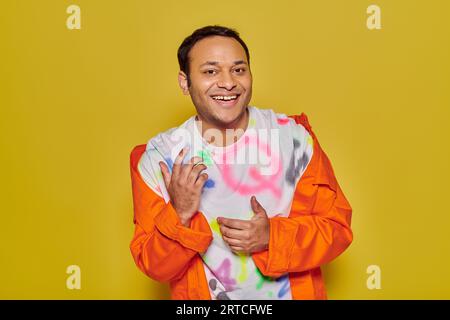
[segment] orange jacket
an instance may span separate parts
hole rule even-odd
[[[252,258],[260,272],[266,276],[277,277],[288,272],[293,299],[327,299],[326,292],[320,266],[329,262],[341,254],[352,242],[351,218],[352,210],[336,179],[329,159],[321,148],[305,114],[290,116],[306,128],[313,138],[314,155],[296,187],[289,217],[270,217],[270,238],[268,250],[252,254]],[[180,300],[189,299],[211,299],[203,266],[203,262],[199,254],[206,251],[213,237],[208,222],[200,211],[193,217],[189,228],[182,225],[171,203],[167,203],[150,189],[140,176],[137,166],[141,156],[145,152],[146,144],[134,147],[130,158],[134,211],[135,232],[130,247],[136,265],[149,277],[160,282],[169,282],[172,299]]]

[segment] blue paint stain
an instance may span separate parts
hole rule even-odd
[[[280,298],[286,294],[288,292],[289,288],[289,279],[287,274],[286,276],[278,278],[276,281],[279,282],[283,282],[283,284],[281,288],[278,293],[278,298]]]
[[[169,168],[169,172],[172,173],[173,161],[172,162],[171,158],[164,158],[165,161]]]
[[[214,180],[210,179],[209,179],[205,182],[204,187],[207,188],[213,188],[215,187],[215,183]]]

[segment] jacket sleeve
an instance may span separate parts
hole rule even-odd
[[[251,254],[253,259],[258,268],[264,276],[278,277],[288,272],[301,272],[318,267],[331,261],[342,253],[351,243],[353,239],[353,234],[351,228],[351,222],[352,208],[343,193],[337,181],[329,159],[320,146],[315,135],[312,131],[305,115],[303,113],[300,117],[296,116],[295,121],[304,125],[311,135],[313,143],[313,155],[306,169],[297,184],[293,199],[290,213],[288,217],[270,217],[270,235],[269,246],[267,250]]]
[[[139,269],[154,280],[168,282],[181,278],[190,265],[190,261],[198,253],[205,252],[212,240],[212,234],[207,221],[199,211],[191,220],[190,228],[182,225],[170,201],[166,203],[164,199],[155,193],[143,180],[137,168],[137,164],[140,157],[145,150],[145,145],[134,148],[130,158],[135,230],[130,246],[131,252],[135,262]]]

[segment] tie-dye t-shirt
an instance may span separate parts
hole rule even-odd
[[[164,160],[171,168],[176,157],[183,147],[188,146],[189,150],[183,161],[187,162],[194,156],[202,157],[207,167],[205,171],[209,178],[203,187],[199,210],[209,222],[213,235],[213,239],[207,251],[201,255],[212,299],[292,299],[289,279],[287,274],[275,279],[263,276],[249,255],[233,253],[221,237],[219,226],[216,220],[219,216],[238,219],[251,219],[253,215],[250,202],[251,195],[255,195],[270,217],[278,216],[288,217],[296,185],[312,158],[313,146],[313,139],[305,128],[283,114],[277,114],[273,111],[249,106],[249,123],[243,135],[235,142],[225,147],[217,147],[207,142],[202,136],[194,115],[180,126],[157,135],[148,142],[146,150],[139,162],[138,169],[144,181],[154,192],[165,199],[166,203],[170,200],[160,171],[159,162]]]

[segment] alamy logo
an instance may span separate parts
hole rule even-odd
[[[79,6],[77,5],[71,5],[67,7],[66,12],[66,13],[70,14],[67,18],[66,23],[66,27],[70,30],[72,30],[77,29],[77,30],[81,29],[81,10]]]
[[[366,284],[368,289],[371,290],[377,289],[381,289],[381,270],[379,266],[377,265],[371,265],[369,266],[368,266],[366,271],[369,276],[367,279]]]
[[[67,267],[66,272],[69,275],[66,280],[66,285],[67,289],[72,290],[76,289],[79,290],[81,289],[81,270],[79,266],[77,265],[71,265]]]
[[[279,173],[281,164],[280,149],[280,134],[279,129],[260,129],[248,128],[245,132],[241,129],[227,129],[225,133],[217,129],[214,128],[206,130],[203,134],[203,139],[209,142],[216,142],[220,145],[232,146],[224,148],[224,152],[218,155],[213,155],[215,164],[227,166],[233,164],[250,164],[258,166],[260,174],[264,176],[272,176]],[[181,150],[187,145],[194,150],[198,150],[202,149],[202,140],[196,139],[187,129],[179,128],[172,133],[170,138],[175,144],[171,151],[171,158],[175,159]],[[201,124],[199,124],[200,128],[199,132],[201,132]]]
[[[368,19],[367,17],[366,25],[369,30],[377,30],[381,29],[381,10],[379,6],[377,5],[370,5],[367,9],[367,14],[369,14]]]

